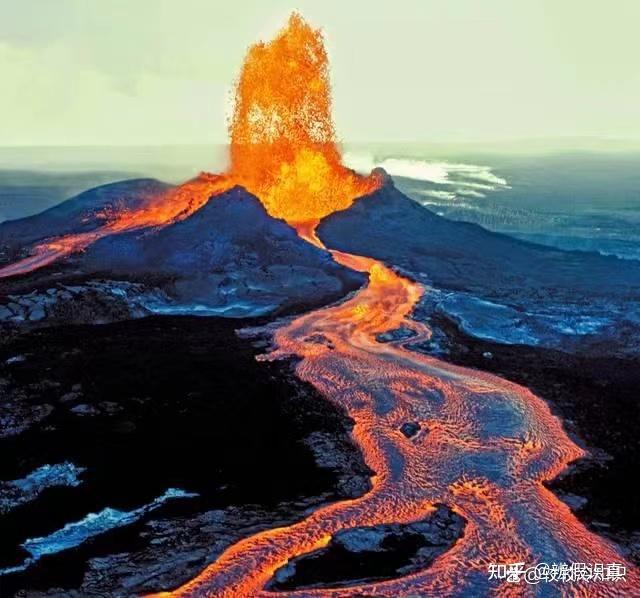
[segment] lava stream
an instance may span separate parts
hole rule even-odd
[[[142,207],[131,210],[126,209],[113,210],[107,214],[101,214],[105,222],[93,230],[85,233],[71,234],[45,240],[35,246],[27,257],[0,268],[0,278],[4,278],[29,273],[75,253],[82,251],[96,241],[106,236],[130,231],[164,226],[188,217],[205,204],[211,197],[221,193],[234,185],[233,179],[228,176],[203,173],[197,177],[159,196],[149,197]]]
[[[627,581],[613,586],[600,583],[557,585],[555,593],[590,596],[640,594],[639,572],[623,560],[613,545],[588,531],[542,483],[556,475],[584,453],[571,441],[543,401],[524,388],[480,371],[462,368],[407,350],[401,342],[380,344],[375,336],[405,325],[428,338],[430,330],[408,318],[424,290],[373,259],[333,251],[334,258],[346,266],[368,272],[370,284],[345,302],[302,315],[275,332],[275,350],[268,358],[298,355],[297,374],[342,408],[356,421],[352,435],[375,474],[370,492],[357,499],[338,502],[319,509],[297,524],[260,533],[231,546],[196,578],[171,594],[178,596],[210,596],[251,597],[270,594],[263,589],[275,571],[291,559],[326,545],[338,530],[351,527],[416,521],[428,515],[437,503],[446,503],[468,520],[463,537],[426,570],[398,579],[330,590],[331,596],[372,596],[526,594],[532,587],[494,584],[488,580],[487,567],[490,563],[541,562],[624,563],[628,569]],[[82,249],[106,234],[162,226],[191,215],[213,195],[240,183],[259,198],[272,216],[286,219],[306,240],[321,245],[314,231],[318,220],[378,188],[378,176],[360,177],[342,165],[332,123],[327,59],[321,36],[296,14],[272,42],[256,44],[249,51],[237,86],[236,109],[231,125],[231,167],[224,176],[203,175],[177,188],[139,210],[117,212],[99,230],[46,241],[24,260],[0,269],[0,277],[24,273]],[[420,422],[423,431],[409,440],[398,430],[403,423]],[[327,589],[286,593],[301,596],[327,596]],[[317,343],[318,334],[329,342]]]
[[[230,547],[198,577],[169,595],[251,597],[262,595],[321,596],[458,596],[544,592],[550,587],[504,584],[501,588],[488,580],[487,564],[524,562],[531,565],[543,562],[625,563],[629,571],[625,584],[595,583],[556,584],[555,590],[563,595],[627,596],[640,589],[639,574],[610,543],[587,530],[561,501],[542,485],[584,454],[569,438],[544,401],[522,387],[489,374],[452,365],[405,349],[402,345],[377,343],[375,335],[402,326],[422,327],[407,318],[424,290],[373,259],[334,252],[337,260],[370,273],[370,284],[346,302],[303,315],[275,332],[276,350],[268,356],[269,360],[293,354],[301,358],[296,373],[345,410],[356,422],[352,436],[375,473],[372,490],[361,498],[331,504],[316,511],[299,523],[257,534]],[[399,579],[328,590],[317,589],[272,593],[263,589],[276,570],[294,558],[326,545],[336,531],[350,527],[414,521],[424,518],[442,501],[468,520],[463,538],[428,569]],[[408,440],[398,429],[406,421],[418,421],[427,432]],[[319,333],[331,342],[317,343]]]

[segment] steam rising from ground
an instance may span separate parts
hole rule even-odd
[[[413,159],[391,158],[377,159],[372,155],[348,153],[344,156],[345,164],[356,171],[362,173],[367,173],[377,167],[381,167],[389,174],[393,176],[445,186],[445,189],[420,189],[415,192],[421,195],[441,200],[453,200],[460,196],[480,198],[485,197],[486,193],[503,188],[508,188],[507,180],[493,173],[491,167],[487,166],[441,161],[432,161]]]

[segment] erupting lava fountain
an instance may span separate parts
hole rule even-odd
[[[334,258],[346,266],[370,273],[368,286],[343,303],[314,311],[283,325],[274,334],[275,349],[264,359],[298,356],[297,375],[344,409],[355,421],[353,437],[374,472],[371,491],[361,497],[321,507],[299,523],[256,534],[231,546],[195,579],[170,594],[177,596],[221,596],[249,598],[260,596],[468,596],[541,594],[595,596],[628,595],[640,589],[637,570],[623,559],[614,545],[587,530],[561,501],[543,485],[584,453],[568,436],[545,402],[523,387],[479,371],[457,367],[406,349],[402,340],[381,345],[376,336],[402,326],[415,330],[415,339],[428,338],[431,330],[409,317],[425,289],[373,259],[332,251]],[[345,209],[359,196],[374,192],[383,181],[374,176],[363,179],[341,165],[331,120],[327,64],[321,36],[294,13],[287,26],[271,43],[255,45],[249,52],[238,84],[235,115],[231,124],[231,169],[227,176],[256,194],[272,215],[284,218],[308,239],[320,245],[312,223],[334,211]],[[444,502],[467,521],[463,536],[428,568],[391,580],[273,593],[265,589],[276,571],[294,559],[327,546],[336,533],[347,528],[419,521],[434,512],[436,504]],[[534,565],[542,562],[625,563],[629,572],[624,587],[598,582],[518,586],[489,580],[487,565],[520,562]],[[424,432],[409,440],[399,430],[406,421],[420,422]]]
[[[273,594],[264,588],[277,570],[298,557],[326,546],[338,531],[356,527],[419,521],[433,513],[438,502],[447,505],[467,521],[462,537],[427,568],[397,578],[324,589],[302,589],[290,593],[299,596],[410,596],[563,595],[582,596],[640,595],[639,571],[623,559],[615,545],[588,530],[543,483],[558,475],[570,462],[583,456],[585,452],[571,441],[545,402],[525,388],[480,371],[461,368],[407,349],[401,340],[385,344],[376,341],[379,334],[402,326],[413,329],[418,339],[430,336],[430,329],[409,317],[425,289],[373,259],[332,251],[336,261],[369,274],[369,284],[342,303],[313,311],[283,324],[274,332],[274,349],[265,359],[297,355],[296,373],[345,410],[354,421],[353,437],[374,473],[371,490],[363,496],[323,506],[296,524],[259,533],[232,545],[196,578],[172,593],[177,596],[224,596],[246,598]],[[321,246],[313,231],[318,220],[336,211],[347,209],[358,197],[376,193],[383,181],[375,176],[360,177],[342,165],[332,122],[327,60],[320,35],[295,14],[273,41],[250,48],[237,85],[235,113],[231,123],[230,169],[223,176],[204,174],[133,211],[115,211],[103,227],[88,234],[59,238],[37,248],[33,256],[0,271],[0,276],[24,272],[83,248],[102,236],[128,230],[162,226],[189,216],[218,193],[240,183],[257,196],[272,216],[283,218],[307,238]],[[488,564],[528,563],[621,563],[629,571],[625,583],[613,585],[599,581],[521,586],[489,580]],[[422,432],[409,439],[399,431],[405,422],[419,422]]]
[[[311,27],[295,12],[286,26],[272,42],[253,45],[247,54],[236,88],[234,115],[230,124],[230,169],[221,175],[205,173],[157,197],[152,198],[141,208],[134,210],[113,210],[99,229],[83,234],[75,234],[49,240],[35,247],[29,257],[0,269],[0,278],[29,272],[86,247],[104,236],[144,228],[165,226],[188,217],[215,196],[236,185],[241,185],[259,198],[271,216],[285,220],[309,240],[315,241],[312,232],[319,219],[335,211],[347,208],[358,198],[378,188],[381,180],[374,174],[364,178],[342,165],[331,115],[331,98],[327,59],[321,32]]]

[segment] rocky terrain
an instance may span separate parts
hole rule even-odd
[[[153,314],[146,304],[169,302],[169,298],[162,292],[157,289],[149,290],[142,284],[123,281],[91,280],[74,284],[58,283],[41,291],[36,290],[20,294],[9,294],[4,297],[4,303],[0,305],[0,321],[6,328],[42,324],[100,324],[131,319]]]
[[[40,213],[88,189],[127,178],[132,178],[133,173],[123,170],[83,170],[65,169],[61,171],[56,171],[49,168],[45,170],[32,170],[34,165],[30,164],[30,169],[19,168],[13,169],[0,169],[0,222],[7,220],[14,220]],[[3,158],[10,161],[10,157],[5,154]],[[45,162],[50,161],[45,157]]]
[[[231,543],[256,531],[290,523],[322,503],[360,495],[368,490],[370,472],[349,439],[350,421],[307,385],[295,379],[287,362],[259,363],[254,360],[265,341],[241,339],[234,332],[238,322],[216,318],[158,317],[101,326],[47,327],[0,337],[0,452],[13,456],[0,465],[0,495],[2,595],[27,590],[29,595],[82,596],[92,593],[119,597],[171,588],[189,580]]]
[[[268,588],[273,591],[319,587],[328,588],[405,576],[428,567],[435,558],[450,548],[462,534],[466,523],[463,518],[444,505],[437,505],[433,514],[423,520],[406,525],[394,524],[350,528],[336,533],[326,547],[294,559],[278,570]]]
[[[349,439],[350,420],[292,374],[289,362],[257,363],[254,359],[270,342],[259,334],[266,321],[245,318],[289,314],[340,299],[366,282],[365,276],[337,264],[330,254],[300,239],[290,226],[269,216],[256,198],[238,186],[210,200],[186,219],[161,227],[110,235],[52,265],[20,277],[0,279],[0,451],[13,457],[0,465],[1,592],[51,596],[128,595],[173,588],[190,579],[238,539],[296,521],[321,504],[366,493],[371,473]],[[628,488],[628,472],[637,470],[639,416],[636,397],[640,327],[640,265],[629,261],[538,246],[487,231],[475,225],[445,220],[399,193],[390,180],[378,191],[322,221],[318,236],[333,248],[378,258],[425,285],[426,291],[412,316],[431,325],[433,337],[410,344],[414,332],[406,327],[377,336],[381,343],[403,339],[415,350],[440,355],[453,362],[490,371],[523,384],[548,400],[589,455],[551,485],[588,525],[622,545],[630,559],[638,561],[638,508]],[[326,548],[295,558],[275,574],[270,590],[331,587],[396,577],[427,567],[462,535],[465,521],[443,504],[422,522],[359,527],[336,534]],[[18,259],[49,236],[98,230],[116,209],[142,207],[168,186],[146,179],[101,186],[29,219],[0,224],[0,263]],[[407,421],[399,431],[409,439],[422,432],[419,422]],[[193,318],[184,313],[245,319]]]
[[[0,263],[11,261],[28,253],[35,244],[46,239],[65,235],[92,232],[109,222],[114,211],[138,209],[150,204],[158,195],[168,190],[171,186],[153,179],[132,179],[104,185],[92,188],[35,215],[15,220],[10,220],[0,223]]]

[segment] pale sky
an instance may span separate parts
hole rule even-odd
[[[248,45],[277,31],[293,8],[324,31],[331,61],[335,119],[340,138],[347,142],[374,141],[456,142],[530,138],[589,137],[640,139],[640,0],[225,0],[0,0],[0,145],[134,145],[218,143],[226,141],[226,123],[232,87]]]

